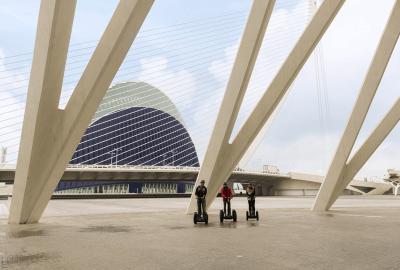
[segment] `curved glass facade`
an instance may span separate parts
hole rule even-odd
[[[69,164],[130,165],[182,166],[200,167],[195,147],[181,115],[175,105],[162,91],[151,85],[144,82],[124,81],[111,86],[102,101],[72,158]],[[56,191],[88,187],[118,184],[106,182],[98,183],[67,182],[69,183],[59,183]],[[142,183],[129,183],[129,193],[142,191]],[[177,193],[185,193],[185,183],[177,183]]]
[[[109,114],[96,121],[95,125],[89,126],[78,147],[70,163],[71,164],[96,164],[107,165],[111,164],[126,165],[185,166],[199,166],[198,160],[194,145],[186,129],[180,122],[170,115],[162,111],[151,108],[137,107],[133,107]]]

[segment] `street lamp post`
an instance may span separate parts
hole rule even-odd
[[[116,164],[117,166],[117,161],[118,151],[120,151],[120,149],[118,148],[114,148],[114,149],[116,152]]]
[[[108,153],[111,153],[111,161],[110,165],[112,166],[113,150],[112,150]]]
[[[118,165],[117,163],[118,159],[117,161],[118,156],[117,158],[118,154],[118,151],[120,151],[120,148],[115,148],[108,153],[111,153],[111,164],[110,164],[112,167],[112,162],[114,150],[115,151],[116,163],[114,164]]]

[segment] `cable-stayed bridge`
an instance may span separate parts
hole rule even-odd
[[[317,1],[255,0],[250,10],[183,24],[140,32],[140,28],[154,1],[139,1],[132,3],[122,0],[101,39],[69,45],[76,2],[57,0],[57,9],[52,5],[41,10],[34,52],[7,57],[0,60],[7,69],[0,70],[1,104],[2,112],[0,141],[3,148],[3,165],[17,163],[13,201],[10,217],[10,223],[22,223],[38,221],[59,181],[67,171],[68,164],[102,166],[114,165],[131,166],[168,166],[199,167],[196,180],[206,179],[210,193],[207,206],[211,204],[223,182],[231,177],[234,170],[243,170],[274,121],[283,105],[298,74],[310,55],[315,52],[323,162],[326,171],[327,165],[325,145],[326,136],[331,130],[329,104],[322,49],[319,42],[345,1],[341,0],[325,0],[317,10]],[[390,18],[345,131],[318,195],[314,210],[328,210],[398,121],[397,103],[352,159],[348,159],[373,97],[398,38],[397,11],[397,0]],[[192,197],[188,212],[193,212],[195,201]],[[160,48],[165,51],[165,57],[160,56]],[[40,31],[50,26],[51,32]],[[244,181],[252,178],[250,173]],[[57,13],[58,8],[66,12]]]

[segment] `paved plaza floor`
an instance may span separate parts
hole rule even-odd
[[[231,202],[238,213],[238,222],[227,221],[219,223],[219,210],[222,206],[221,198],[217,198],[209,212],[210,221],[208,225],[202,224],[194,225],[192,215],[184,215],[189,198],[153,199],[66,200],[52,200],[46,210],[40,223],[25,225],[6,225],[5,201],[0,201],[0,258],[0,269],[225,269],[400,269],[400,240],[398,230],[400,223],[400,196],[341,196],[330,212],[322,213],[309,212],[315,197],[257,197],[256,207],[260,215],[260,221],[246,221],[245,216],[248,201],[243,197],[237,197]]]

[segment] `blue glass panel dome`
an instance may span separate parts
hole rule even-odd
[[[106,165],[117,163],[119,165],[153,165],[160,166],[164,165],[173,166],[194,166],[198,167],[199,163],[195,147],[185,127],[174,117],[167,113],[153,108],[139,107],[133,107],[113,112],[98,119],[89,126],[69,164],[99,164]],[[117,151],[112,151],[118,148],[118,153],[116,157]]]

